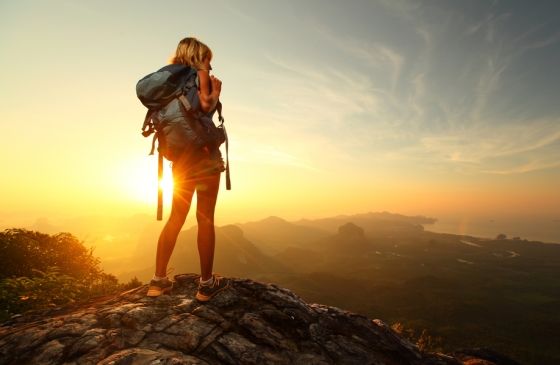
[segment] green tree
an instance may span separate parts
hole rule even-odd
[[[99,259],[93,256],[93,250],[87,248],[75,237],[69,233],[60,233],[53,235],[22,229],[8,229],[0,233],[0,279],[10,277],[18,277],[22,276],[29,277],[33,276],[33,270],[47,271],[49,267],[58,267],[61,274],[66,274],[77,279],[83,279],[93,276],[98,276],[102,271],[99,267]]]
[[[62,233],[50,235],[23,229],[9,229],[0,233],[0,320],[4,320],[15,314],[34,309],[41,309],[59,306],[87,299],[93,297],[113,293],[130,288],[139,286],[143,284],[135,278],[126,284],[120,284],[115,276],[104,272],[100,267],[100,260],[93,256],[93,250],[87,248],[75,237],[69,233]]]

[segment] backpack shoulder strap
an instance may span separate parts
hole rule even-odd
[[[154,123],[153,118],[156,112],[156,110],[148,109],[144,121],[142,128],[142,136],[147,137],[154,133],[155,133],[153,137],[152,142],[151,149],[149,155],[153,155],[155,150],[155,143],[156,141],[159,137],[159,133],[156,129]]]
[[[228,138],[227,133],[224,126],[223,126],[225,138],[226,159],[226,190],[231,190],[231,189],[230,168],[228,147]]]
[[[148,109],[145,116],[144,122],[142,128],[142,134],[145,138],[146,137],[152,134],[155,130],[152,120],[153,117],[156,110]]]
[[[229,157],[229,144],[228,137],[226,129],[224,125],[225,119],[223,118],[222,111],[222,102],[218,101],[216,106],[216,110],[218,113],[218,118],[221,124],[221,126],[224,132],[225,141],[226,157],[226,190],[231,190],[230,168]]]
[[[224,119],[222,115],[222,103],[218,100],[217,104],[216,105],[216,110],[218,113],[218,117],[219,121],[223,124],[224,123]]]

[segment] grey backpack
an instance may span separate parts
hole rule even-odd
[[[171,64],[147,75],[137,82],[136,89],[137,95],[143,105],[148,108],[142,128],[142,136],[147,137],[153,134],[152,145],[150,155],[154,154],[156,140],[158,144],[158,175],[161,180],[163,168],[163,158],[172,161],[176,161],[183,155],[193,153],[205,147],[217,148],[225,141],[226,151],[226,189],[230,191],[231,185],[229,167],[228,144],[227,134],[225,129],[221,103],[219,101],[215,109],[218,113],[220,124],[217,128],[212,120],[213,110],[210,114],[202,112],[198,95],[198,74],[196,70],[187,66],[178,64]],[[158,206],[157,219],[162,220],[162,190],[158,189]]]

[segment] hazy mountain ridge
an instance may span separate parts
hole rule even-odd
[[[292,290],[307,301],[332,305],[390,322],[401,322],[412,328],[427,329],[434,336],[444,338],[449,348],[489,345],[528,364],[543,364],[560,362],[560,354],[556,347],[560,340],[560,316],[557,310],[560,300],[560,245],[517,239],[493,239],[426,231],[415,218],[408,222],[397,214],[393,223],[388,214],[369,213],[360,216],[359,224],[350,217],[343,216],[312,223],[308,221],[289,222],[276,217],[234,226],[217,227],[215,272],[276,283]],[[159,227],[150,220],[144,220],[138,228],[135,249],[130,251],[131,257],[121,261],[121,279],[127,280],[134,275],[145,281],[152,276]],[[196,226],[181,232],[170,266],[177,272],[198,272],[199,268],[196,246]]]
[[[294,224],[325,229],[332,232],[345,223],[351,222],[363,228],[368,234],[370,230],[382,230],[387,227],[393,229],[400,227],[411,229],[422,229],[423,224],[434,224],[438,219],[422,216],[409,216],[383,211],[385,212],[373,212],[351,215],[342,215],[314,220],[304,219],[294,222]]]
[[[152,266],[158,237],[162,227],[162,222],[158,222],[150,215],[139,214],[124,218],[117,218],[93,216],[71,219],[54,225],[47,218],[40,218],[29,228],[45,233],[70,232],[83,241],[87,247],[93,247],[96,255],[102,257],[102,265],[105,270],[113,273],[123,280],[130,280],[133,271]],[[410,217],[386,212],[370,213],[338,216],[313,220],[301,220],[290,222],[278,217],[271,217],[258,221],[234,224],[241,228],[246,238],[264,253],[270,256],[278,254],[290,246],[307,249],[320,239],[336,233],[338,228],[345,223],[351,222],[361,227],[368,237],[383,237],[383,241],[391,238],[392,232],[398,232],[400,239],[407,235],[414,241],[420,231],[424,231],[422,224],[430,225],[438,219],[421,216]],[[192,225],[194,219],[188,219],[187,224]]]
[[[320,238],[326,237],[331,233],[323,228],[312,227],[290,222],[278,217],[271,216],[262,220],[240,224],[235,224],[242,229],[248,239],[256,243],[263,252],[270,254],[278,253],[288,243],[289,245],[300,246],[313,242]]]
[[[554,363],[552,359],[560,359],[554,343],[560,340],[559,335],[550,335],[560,323],[560,316],[552,309],[560,303],[560,286],[555,278],[560,274],[560,245],[517,239],[492,239],[425,231],[413,222],[368,222],[357,248],[355,244],[357,236],[332,228],[333,221],[359,226],[338,216],[334,221],[324,220],[323,225],[313,224],[315,228],[330,226],[331,235],[304,244],[290,245],[272,256],[291,268],[292,273],[263,276],[291,289],[310,301],[321,302],[346,308],[368,315],[382,315],[390,321],[404,321],[415,328],[427,328],[454,344],[477,343],[485,338],[500,344],[529,363],[541,364]],[[478,328],[467,335],[460,329],[474,327]],[[261,231],[265,232],[266,221],[261,221]],[[530,333],[531,339],[524,338]]]

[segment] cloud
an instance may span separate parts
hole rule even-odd
[[[367,113],[375,113],[379,106],[379,96],[375,93],[372,83],[363,74],[350,70],[343,70],[328,66],[317,66],[311,67],[294,59],[288,60],[268,55],[267,58],[273,68],[270,72],[263,75],[273,86],[270,91],[277,100],[277,106],[284,112],[284,117],[289,116],[293,124],[304,122],[307,126],[330,128],[341,128],[346,124],[348,116]]]
[[[551,46],[560,41],[560,31],[555,31],[551,34],[547,34],[549,24],[545,23],[541,23],[534,26],[517,37],[512,40],[512,43],[516,45],[518,49],[518,54],[522,54],[529,50],[543,48]],[[538,36],[543,33],[547,33],[543,36]]]
[[[487,125],[461,132],[420,137],[420,146],[414,147],[406,152],[423,153],[423,158],[433,159],[433,161],[440,161],[458,167],[458,171],[469,173],[485,173],[508,174],[522,173],[541,169],[558,167],[555,154],[550,152],[557,151],[560,134],[559,120],[549,120],[545,121],[529,122],[523,125],[497,126]]]
[[[535,160],[527,163],[509,168],[482,170],[480,172],[492,174],[504,175],[519,174],[548,169],[560,167],[560,161],[555,161],[547,162]]]
[[[544,112],[533,119],[503,113],[510,107],[517,107],[505,85],[509,78],[517,76],[516,64],[521,40],[505,32],[505,27],[513,15],[509,12],[494,12],[485,15],[481,21],[473,22],[458,15],[453,18],[451,9],[445,25],[434,25],[421,16],[406,16],[413,14],[425,14],[417,6],[409,7],[403,2],[393,6],[383,2],[385,6],[400,14],[400,18],[407,22],[398,38],[418,41],[413,48],[390,37],[376,39],[342,35],[334,29],[316,20],[311,23],[312,33],[340,50],[348,67],[336,67],[333,63],[298,57],[269,51],[266,55],[268,65],[259,71],[259,78],[267,81],[267,88],[262,90],[262,95],[270,104],[258,111],[259,119],[268,121],[262,130],[252,134],[265,136],[273,125],[275,137],[287,144],[277,143],[274,149],[262,148],[260,154],[278,163],[302,168],[317,167],[317,150],[326,158],[333,157],[339,161],[354,159],[400,161],[404,167],[408,163],[467,174],[516,174],[558,166],[546,156],[559,153],[560,125],[558,116]],[[544,47],[554,44],[560,37],[555,34],[536,42],[529,33],[522,40],[528,47]]]
[[[390,91],[394,92],[396,85],[400,78],[402,69],[405,61],[404,56],[395,49],[387,44],[354,37],[344,37],[337,34],[321,24],[315,22],[314,30],[331,44],[355,60],[349,62],[351,65],[357,61],[365,62],[365,66],[380,73],[387,73],[391,75],[390,82],[391,87]],[[423,36],[428,36],[428,33],[422,33]],[[367,78],[367,75],[362,76]]]
[[[541,40],[537,40],[526,45],[525,49],[533,49],[544,48],[552,45],[560,41],[560,32],[558,32],[546,38]]]
[[[252,158],[252,162],[267,164],[282,165],[305,169],[315,171],[321,171],[313,165],[312,162],[289,153],[274,146],[268,145],[258,144],[252,146],[251,150]]]
[[[220,2],[219,6],[224,9],[228,11],[229,13],[238,18],[243,22],[258,23],[258,19],[257,19],[252,15],[245,11],[241,10],[241,9],[238,3],[235,7],[231,2],[226,1],[224,2]]]

